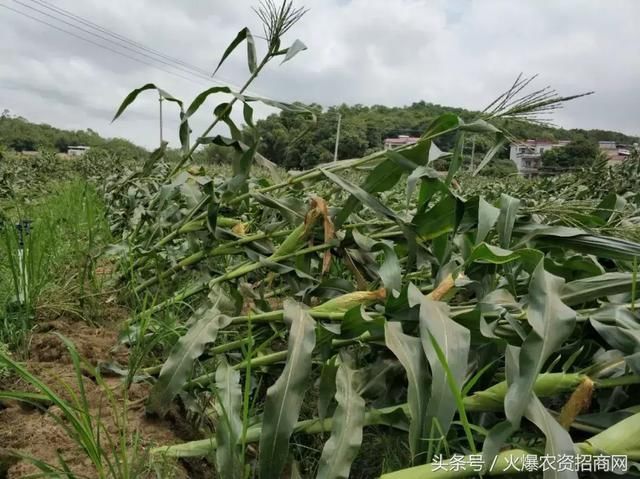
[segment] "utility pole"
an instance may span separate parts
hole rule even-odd
[[[473,172],[474,168],[474,164],[475,148],[475,144],[476,138],[474,134],[472,141],[471,160],[471,172]]]
[[[336,136],[335,146],[334,153],[334,162],[337,161],[338,157],[338,150],[340,134],[341,120],[341,113],[338,113],[337,131]]]
[[[160,147],[162,147],[163,139],[163,112],[162,105],[163,99],[161,94],[159,92],[159,119],[160,139]]]

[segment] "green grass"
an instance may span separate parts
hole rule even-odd
[[[100,280],[94,276],[95,263],[100,247],[110,240],[109,230],[105,218],[103,204],[93,187],[81,180],[59,184],[54,192],[29,203],[17,201],[5,201],[2,205],[3,230],[0,234],[0,342],[16,350],[24,342],[37,317],[67,313],[91,320],[95,312],[89,306],[95,304],[91,299],[100,286]],[[21,268],[18,250],[19,239],[15,224],[26,219],[31,220],[30,233],[24,236],[23,264]]]

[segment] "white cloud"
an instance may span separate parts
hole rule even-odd
[[[268,97],[325,104],[350,103],[401,105],[420,100],[454,106],[481,108],[511,83],[519,72],[540,74],[539,86],[550,84],[565,95],[595,89],[596,95],[570,103],[556,117],[556,122],[566,127],[607,128],[640,135],[640,96],[636,90],[640,79],[639,31],[640,3],[634,0],[601,1],[597,0],[393,0],[307,0],[310,11],[289,37],[302,39],[310,48],[287,64],[270,66],[252,89]],[[92,128],[107,136],[123,136],[150,147],[157,143],[157,97],[148,92],[115,124],[110,124],[111,116],[128,91],[150,81],[187,100],[208,85],[207,79],[182,79],[190,75],[161,64],[160,68],[174,71],[174,75],[128,60],[0,7],[0,106],[30,119],[70,128]],[[210,71],[237,30],[247,23],[258,36],[262,32],[248,0],[225,1],[127,0],[60,0],[54,4],[171,56]],[[223,68],[220,75],[238,85],[248,74],[243,48]],[[177,113],[166,104],[166,136],[176,142]],[[42,19],[40,14],[17,2],[6,0],[6,5]],[[206,125],[211,113],[204,113],[192,126],[196,133]],[[34,8],[45,9],[33,0],[18,0]],[[71,27],[46,19],[69,31]],[[102,41],[76,30],[96,42]]]

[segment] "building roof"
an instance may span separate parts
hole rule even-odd
[[[385,144],[396,144],[401,145],[411,143],[415,143],[421,138],[417,137],[403,136],[402,135],[395,138],[386,138],[384,141]]]

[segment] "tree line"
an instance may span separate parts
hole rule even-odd
[[[263,155],[286,169],[304,169],[333,160],[336,137],[338,116],[341,116],[338,158],[342,159],[360,157],[382,148],[384,139],[401,135],[420,136],[432,120],[442,113],[449,112],[455,113],[464,120],[472,120],[479,113],[460,108],[453,108],[421,101],[404,107],[345,105],[323,108],[319,105],[307,106],[316,116],[315,122],[311,114],[288,111],[273,114],[255,124],[261,138],[260,150]],[[599,130],[567,129],[521,121],[509,121],[502,125],[516,137],[522,139],[569,140],[576,143],[583,159],[586,144],[591,152],[602,139],[625,143],[633,143],[636,139],[615,131]],[[468,162],[473,154],[476,163],[492,145],[487,138],[469,136],[465,144],[464,155]],[[509,148],[507,144],[487,169],[485,174],[498,174],[513,171],[515,166],[508,160]],[[456,137],[452,134],[438,140],[436,145],[445,151],[452,150]],[[220,155],[220,151],[211,149],[213,155]],[[560,163],[572,162],[564,157]]]
[[[12,150],[17,152],[49,150],[66,153],[70,145],[83,145],[93,147],[101,147],[110,151],[124,156],[137,157],[147,153],[145,149],[138,146],[129,141],[119,138],[105,139],[96,132],[90,129],[73,131],[60,129],[46,124],[35,124],[22,117],[13,115],[8,110],[4,110],[0,116],[0,150]]]

